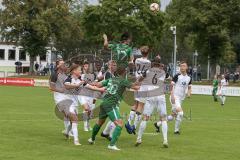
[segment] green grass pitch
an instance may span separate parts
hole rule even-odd
[[[222,108],[219,103],[214,103],[211,96],[193,96],[184,102],[185,115],[189,115],[189,108],[192,107],[192,121],[184,119],[182,127],[182,133],[179,137],[173,134],[173,123],[169,121],[169,149],[162,148],[162,134],[145,134],[143,137],[143,144],[136,148],[134,145],[136,137],[132,135],[128,135],[124,128],[118,143],[118,147],[122,149],[120,152],[109,151],[107,148],[108,142],[104,139],[98,136],[95,145],[88,145],[87,140],[90,136],[90,132],[83,132],[83,125],[80,121],[79,130],[79,136],[82,146],[74,146],[71,140],[65,140],[61,133],[63,129],[63,123],[54,115],[54,104],[53,97],[47,88],[28,88],[0,86],[0,160],[93,160],[135,160],[133,159],[142,160],[198,160],[240,160],[240,97],[227,97],[226,105]],[[149,121],[146,132],[149,133],[155,133],[153,122]],[[122,104],[121,111],[128,112],[130,108],[126,105]],[[168,109],[171,109],[168,103]],[[93,119],[92,124],[96,121]]]

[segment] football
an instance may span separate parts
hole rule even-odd
[[[160,10],[160,5],[157,3],[152,3],[150,6],[150,10],[155,12]]]

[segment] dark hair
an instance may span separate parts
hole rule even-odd
[[[156,56],[152,62],[152,65],[155,66],[160,66],[161,64],[161,59],[157,57]]]
[[[83,65],[88,64],[88,65],[91,64],[87,61],[84,61]]]
[[[80,67],[78,64],[72,64],[72,65],[69,70],[69,72],[73,72],[71,71],[75,70]]]
[[[180,64],[185,64],[183,63],[187,64],[187,62],[185,61],[181,61]]]
[[[58,65],[59,65],[62,60],[63,62],[63,59],[57,59],[56,61],[55,70],[58,70]]]
[[[129,39],[130,37],[129,33],[127,32],[126,32],[122,34],[121,37],[121,41],[125,41]]]

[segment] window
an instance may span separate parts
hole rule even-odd
[[[46,61],[46,53],[45,55],[41,55],[40,57],[40,61]]]
[[[23,50],[19,50],[19,60],[24,61],[26,61],[26,52]]]
[[[0,60],[4,60],[5,58],[5,50],[4,49],[0,49]]]
[[[15,60],[16,58],[16,50],[9,50],[8,55],[8,60]]]

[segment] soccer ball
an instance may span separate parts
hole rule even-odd
[[[160,10],[160,7],[158,3],[152,3],[150,6],[150,10],[155,12]]]

